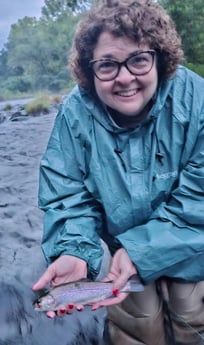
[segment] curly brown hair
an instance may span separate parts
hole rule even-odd
[[[143,44],[149,45],[150,49],[156,50],[157,54],[157,61],[159,80],[164,80],[170,78],[175,73],[177,66],[183,59],[183,51],[181,46],[181,42],[172,20],[165,10],[157,3],[152,0],[139,0],[135,1],[131,0],[106,0],[106,2],[91,9],[86,16],[78,25],[74,38],[72,48],[70,54],[69,66],[73,75],[80,86],[89,91],[94,91],[93,73],[88,63],[93,59],[93,52],[97,44],[100,35],[104,32],[108,32],[117,37],[126,36],[135,41],[138,45]]]

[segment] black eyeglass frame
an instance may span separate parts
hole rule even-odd
[[[120,62],[119,61],[107,58],[98,59],[96,60],[92,60],[89,62],[89,66],[92,70],[95,76],[101,81],[111,81],[115,79],[119,74],[122,66],[125,66],[129,72],[133,75],[138,76],[140,76],[148,74],[151,70],[154,64],[155,54],[156,56],[156,51],[154,50],[148,50],[144,51],[141,51],[130,56],[126,59],[124,61]],[[144,73],[136,73],[132,72],[130,68],[128,66],[128,61],[133,58],[140,55],[140,54],[147,53],[151,55],[152,57],[152,63],[149,69]],[[101,61],[102,62],[107,62],[109,61],[115,63],[117,66],[117,72],[115,76],[113,77],[106,79],[98,77],[94,68],[94,64]]]

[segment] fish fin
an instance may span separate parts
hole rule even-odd
[[[138,274],[134,274],[134,275],[130,277],[130,278],[126,284],[120,291],[123,292],[140,292],[144,291],[144,286]]]

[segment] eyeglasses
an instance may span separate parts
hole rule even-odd
[[[98,79],[102,81],[110,81],[115,79],[119,74],[122,66],[125,66],[130,73],[137,76],[141,76],[149,73],[152,68],[154,61],[156,51],[152,50],[145,51],[139,52],[131,56],[125,60],[121,62],[114,60],[106,58],[95,60],[91,60],[89,64],[93,71],[93,72]]]

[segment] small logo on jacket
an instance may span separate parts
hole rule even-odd
[[[166,173],[160,174],[156,174],[155,177],[156,179],[161,180],[166,180],[170,178],[176,178],[178,175],[178,171],[176,170],[174,171],[170,171]]]

